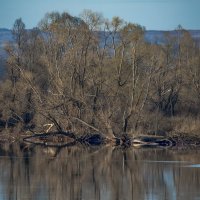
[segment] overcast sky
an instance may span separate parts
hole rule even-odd
[[[200,0],[0,0],[0,28],[11,28],[14,22],[17,18],[21,17],[25,24],[26,24],[26,28],[31,28],[37,26],[38,23],[43,17],[46,12],[57,11],[61,12],[66,11],[73,15],[77,16],[85,9],[92,9],[90,10],[101,12],[105,17],[110,19],[114,16],[118,16],[122,18],[127,21],[134,22],[146,27],[147,30],[171,30],[176,28],[180,24],[186,29],[200,29]]]

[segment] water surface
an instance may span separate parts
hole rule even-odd
[[[124,149],[117,147],[103,146],[105,147],[91,147],[75,146],[67,148],[58,149],[52,148],[46,148],[39,146],[28,146],[13,144],[10,146],[7,145],[1,146],[0,155],[0,200],[21,200],[25,199],[42,200],[118,200],[130,200],[134,199],[139,200],[168,200],[182,199],[180,200],[200,199],[200,159],[198,151],[180,151],[160,149],[133,149],[135,148]]]

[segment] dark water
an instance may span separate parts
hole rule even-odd
[[[10,146],[2,146],[0,152],[0,200],[23,200],[27,199],[40,200],[116,200],[169,200],[173,200],[177,199],[184,200],[200,199],[200,159],[198,151],[179,151],[159,149],[138,149],[130,148],[125,150],[120,148],[106,146],[99,148],[91,148],[79,146],[60,149],[38,147],[34,146],[19,146],[17,143]]]

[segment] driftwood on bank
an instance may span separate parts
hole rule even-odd
[[[54,132],[39,134],[34,134],[34,135],[23,138],[24,141],[27,142],[40,145],[59,147],[71,146],[77,144],[77,143],[87,145],[93,145],[98,146],[106,144],[116,145],[117,146],[119,145],[125,147],[160,147],[164,148],[177,147],[183,148],[185,147],[192,148],[196,148],[200,147],[200,138],[196,136],[191,136],[193,137],[180,135],[179,136],[175,135],[170,137],[164,136],[147,135],[132,137],[128,135],[124,134],[122,137],[118,138],[110,138],[106,137],[100,133],[95,133],[84,135],[80,137],[74,136],[76,135],[70,132],[66,132],[62,131],[63,132]]]
[[[49,146],[59,146],[57,147],[76,145],[74,144],[79,143],[87,145],[101,145],[106,144],[119,145],[127,147],[134,146],[136,147],[141,146],[139,147],[146,146],[156,146],[169,147],[175,145],[175,142],[169,139],[163,137],[151,136],[140,136],[135,138],[131,138],[131,137],[125,134],[120,138],[108,138],[103,135],[100,133],[96,133],[84,135],[80,137],[76,137],[73,133],[69,132],[49,132],[51,133],[36,134],[24,138],[23,140],[26,142],[42,145]]]
[[[111,143],[115,145],[116,145],[119,143],[119,139],[117,138],[107,138],[101,134],[97,133],[90,134],[84,135],[80,137],[76,137],[73,133],[69,132],[48,132],[50,133],[36,134],[23,138],[23,141],[31,143],[38,145],[61,147],[76,145],[74,144],[79,143],[86,145],[101,145]]]

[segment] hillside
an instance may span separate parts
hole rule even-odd
[[[12,42],[13,40],[13,39],[12,35],[11,30],[7,29],[0,29],[0,56],[3,57],[1,56],[5,57],[5,51],[3,49],[5,43],[8,42]]]

